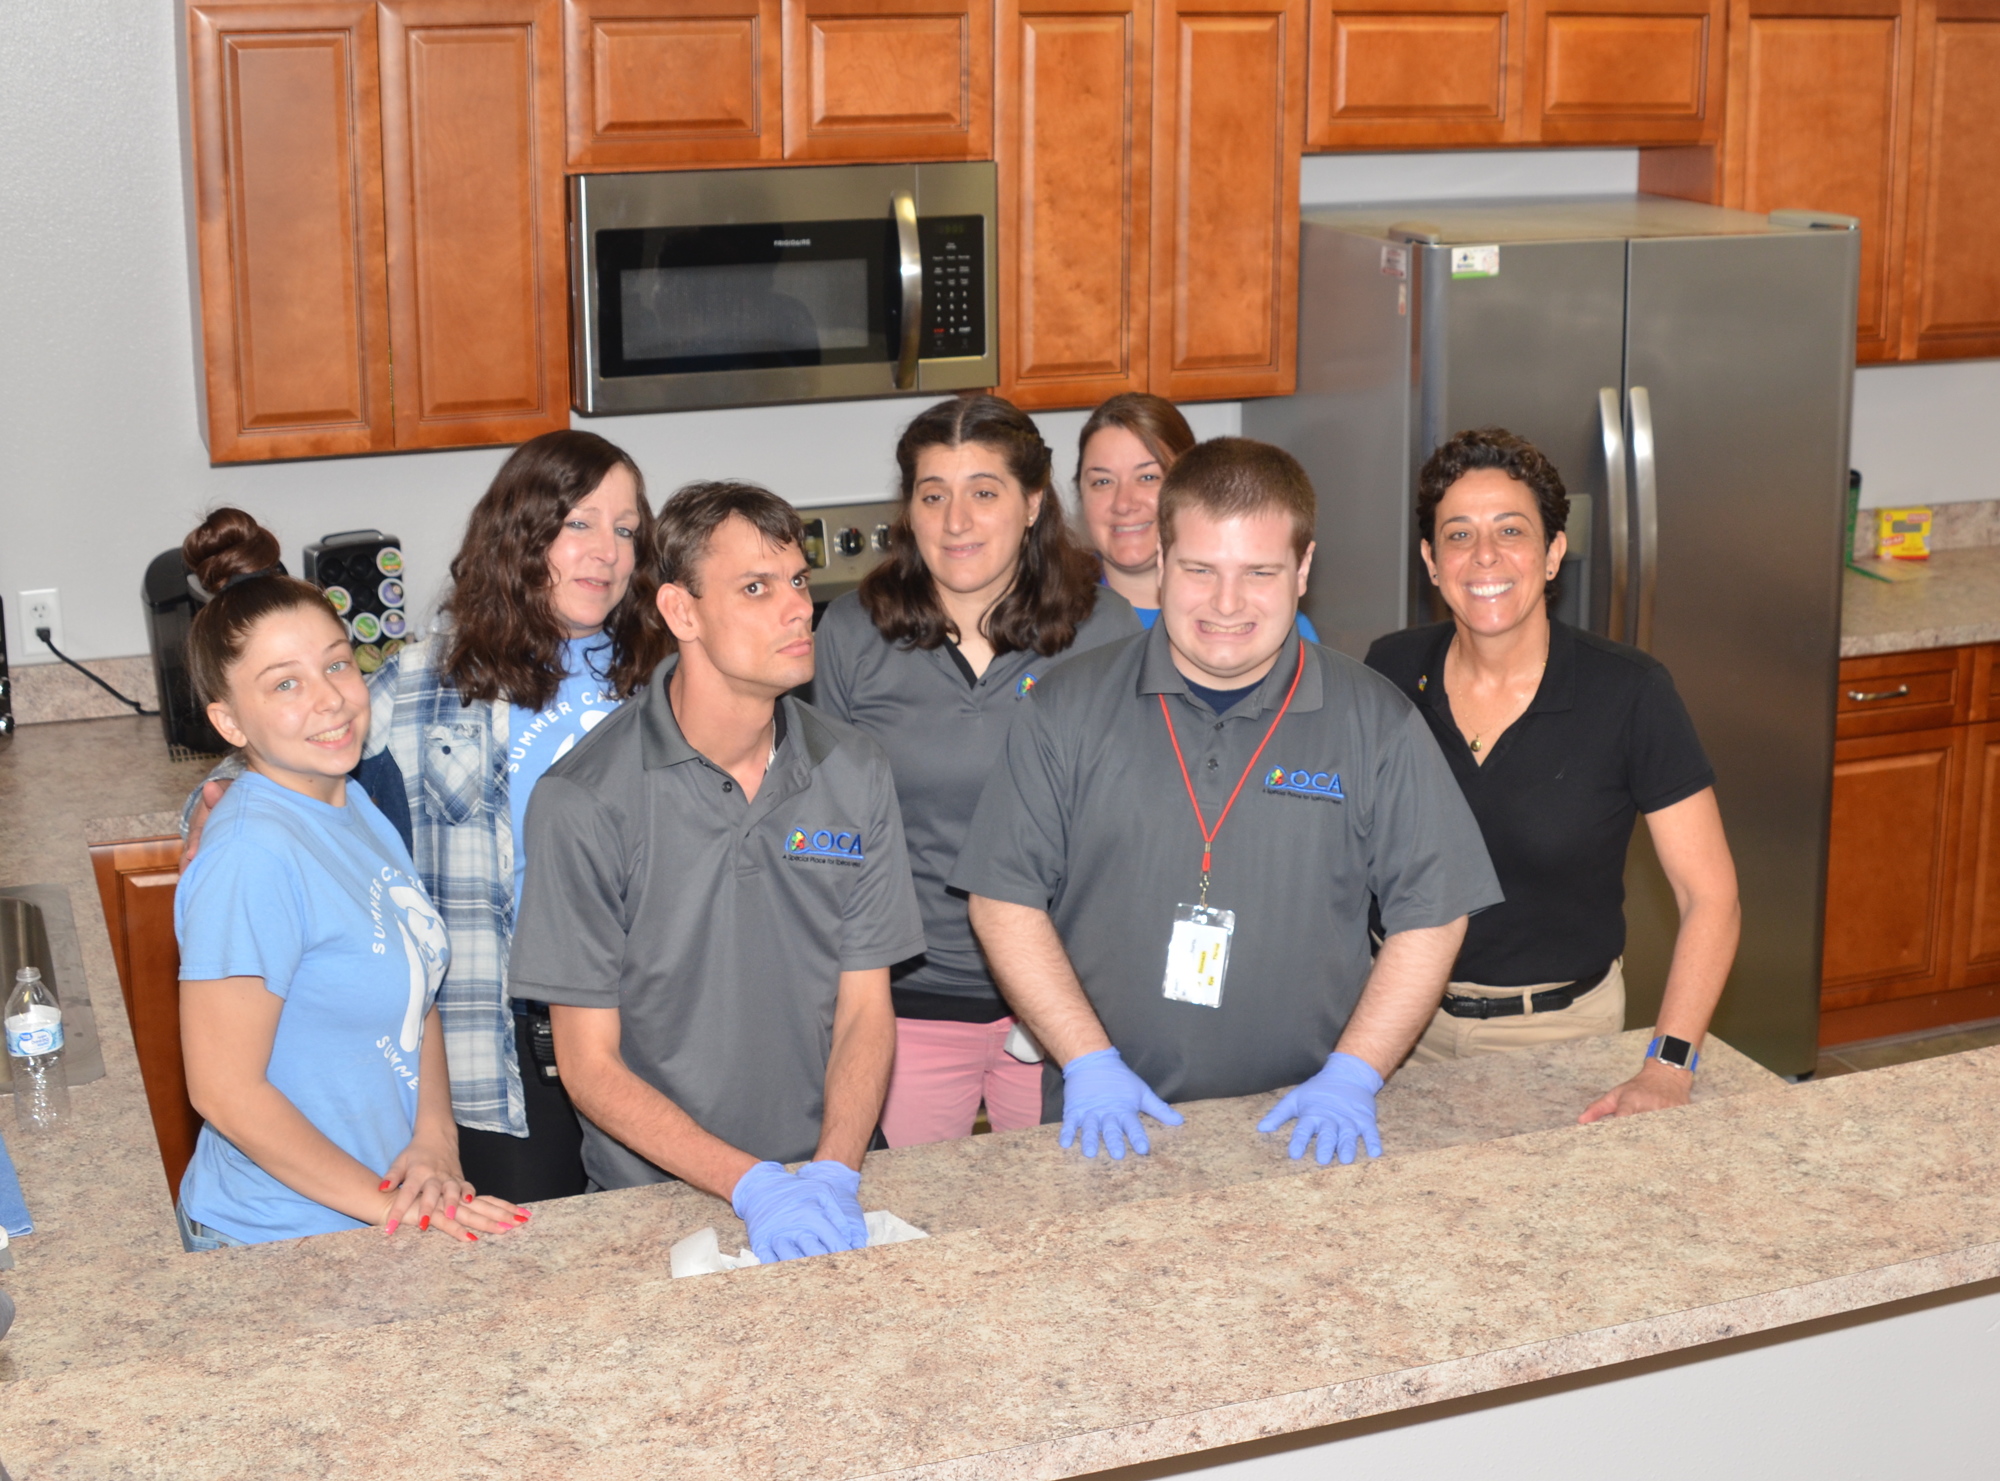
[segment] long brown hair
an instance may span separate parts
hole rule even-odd
[[[1132,434],[1147,448],[1164,475],[1197,441],[1183,414],[1169,400],[1153,394],[1132,392],[1115,395],[1100,404],[1090,415],[1079,434],[1076,485],[1081,499],[1085,453],[1092,436],[1109,427],[1118,427]]]
[[[1052,456],[1031,419],[1007,400],[984,394],[966,394],[934,405],[908,424],[895,452],[901,473],[901,496],[885,559],[863,578],[858,597],[883,637],[911,648],[934,649],[960,636],[940,604],[934,579],[922,558],[909,520],[920,455],[926,448],[976,444],[998,453],[1026,495],[1042,494],[1040,510],[1027,531],[1014,581],[982,620],[984,634],[996,652],[1033,651],[1047,657],[1068,648],[1097,601],[1097,562],[1073,538],[1051,481]]]
[[[183,540],[182,559],[209,598],[195,613],[187,641],[187,660],[191,684],[203,704],[228,699],[227,671],[241,655],[251,631],[266,617],[294,608],[314,608],[325,613],[335,627],[340,625],[321,589],[282,573],[278,539],[245,511],[228,506],[217,508]]]
[[[595,433],[558,429],[521,444],[506,461],[471,514],[462,544],[449,569],[454,584],[442,610],[451,620],[442,672],[465,702],[501,700],[535,710],[552,702],[565,675],[565,631],[552,605],[549,552],[567,516],[614,468],[625,467],[634,479],[639,518],[634,540],[635,567],[628,590],[608,615],[603,630],[611,641],[610,686],[621,697],[637,692],[672,645],[655,605],[655,520],[645,495],[643,477],[629,455]]]

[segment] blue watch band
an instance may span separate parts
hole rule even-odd
[[[1645,1058],[1658,1059],[1663,1063],[1682,1069],[1691,1074],[1697,1070],[1699,1055],[1688,1040],[1662,1035],[1654,1037],[1648,1045]]]

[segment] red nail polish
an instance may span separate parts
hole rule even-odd
[[[392,1185],[389,1179],[384,1179],[378,1187],[378,1192],[388,1191]]]
[[[515,1214],[515,1220],[516,1224],[524,1223],[529,1219],[529,1215],[526,1211]]]
[[[468,1192],[463,1195],[462,1202],[469,1203],[474,1200],[474,1193]]]
[[[468,1231],[467,1238],[469,1242],[477,1242],[478,1236],[469,1232]]]
[[[429,1225],[429,1215],[424,1215],[420,1220],[420,1230],[427,1230]]]

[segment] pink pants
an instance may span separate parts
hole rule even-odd
[[[995,1132],[1033,1127],[1041,1121],[1042,1065],[1021,1063],[1002,1049],[1014,1024],[1010,1016],[988,1024],[897,1018],[897,1051],[881,1120],[882,1133],[892,1148],[960,1138],[970,1134],[982,1099]]]

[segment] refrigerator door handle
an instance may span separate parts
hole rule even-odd
[[[1658,563],[1658,502],[1656,453],[1649,390],[1635,385],[1629,392],[1632,457],[1638,541],[1637,612],[1634,644],[1643,651],[1651,652]]]
[[[1627,605],[1629,574],[1629,530],[1625,440],[1618,388],[1609,387],[1599,389],[1599,408],[1605,465],[1607,533],[1610,561],[1610,587],[1607,635],[1614,641],[1625,642],[1627,635]]]

